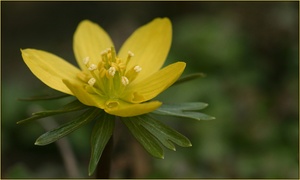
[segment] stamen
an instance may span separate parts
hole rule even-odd
[[[129,81],[127,77],[123,76],[122,75],[121,80],[122,84],[125,86],[129,84]]]
[[[140,66],[135,66],[134,69],[135,72],[139,73],[142,69]]]
[[[85,57],[83,60],[83,62],[86,66],[88,63],[90,58],[89,57]]]
[[[91,78],[88,82],[89,85],[92,86],[95,84],[96,80],[95,78]]]
[[[114,77],[116,70],[116,68],[114,67],[110,67],[108,70],[109,75],[113,77]]]
[[[98,67],[94,64],[91,64],[88,68],[89,71],[92,71],[96,69]]]
[[[126,60],[126,65],[127,65],[131,58],[131,57],[135,56],[133,55],[135,54],[130,51],[128,51],[128,56]]]

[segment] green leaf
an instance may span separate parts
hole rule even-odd
[[[34,101],[47,100],[51,100],[58,99],[66,97],[68,97],[71,95],[67,94],[61,94],[59,95],[47,95],[35,96],[27,98],[18,98],[18,100],[23,101]]]
[[[208,106],[207,105],[206,103],[197,102],[194,102],[190,103],[172,104],[164,104],[154,111],[152,112],[153,114],[164,115],[182,117],[189,118],[197,120],[211,120],[215,119],[214,117],[204,114],[205,113],[196,112],[194,111],[203,109]]]
[[[163,159],[164,157],[163,149],[162,148],[158,142],[152,134],[142,126],[139,123],[139,119],[136,117],[130,117],[126,118],[122,118],[122,122],[126,125],[131,132],[132,134],[143,147],[154,157]]]
[[[102,153],[105,147],[113,133],[114,125],[115,123],[114,116],[104,113],[103,115],[98,118],[97,119],[92,132],[91,139],[91,156],[89,164],[89,176],[91,176],[94,172],[100,159]]]
[[[144,127],[154,136],[166,147],[174,151],[176,150],[175,147],[172,142],[173,142],[180,146],[184,147],[188,147],[192,146],[192,145],[189,139],[184,136],[170,127],[164,124],[148,115],[142,115],[144,116],[139,116],[139,120],[140,124]]]
[[[30,117],[23,120],[17,122],[17,124],[19,124],[27,122],[33,120],[39,119],[50,116],[65,113],[75,111],[82,110],[87,108],[90,106],[87,106],[81,103],[80,101],[76,100],[74,101],[72,101],[72,102],[65,105],[61,108],[56,110],[50,110],[37,112],[32,114],[33,116]]]
[[[182,78],[181,78],[178,80],[173,84],[172,85],[172,86],[180,84],[186,82],[193,80],[197,78],[198,78],[202,77],[200,78],[207,76],[203,73],[196,73],[194,74],[188,75]]]
[[[46,145],[51,143],[67,135],[81,127],[89,122],[95,118],[99,113],[103,113],[103,111],[98,111],[100,110],[96,108],[92,108],[86,111],[75,120],[64,124],[57,128],[53,130],[47,132],[42,135],[36,140],[35,145]]]
[[[208,105],[207,103],[199,102],[189,102],[187,103],[183,103],[167,104],[163,104],[159,109],[174,111],[188,111],[197,110],[201,110],[207,107]]]

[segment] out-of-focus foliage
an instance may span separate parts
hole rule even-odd
[[[206,77],[172,87],[157,98],[166,102],[207,102],[209,105],[204,112],[217,118],[212,121],[198,121],[178,118],[161,120],[189,138],[194,146],[190,148],[176,148],[177,152],[168,151],[164,160],[153,159],[140,147],[122,124],[116,123],[114,154],[112,165],[112,177],[199,178],[298,178],[299,153],[298,94],[298,57],[298,2],[228,2],[224,3],[216,2],[118,2],[114,3],[104,2],[89,2],[85,3],[73,2],[1,2],[2,20],[2,80],[1,149],[2,155],[2,177],[7,178],[57,178],[68,177],[59,151],[55,144],[41,147],[34,145],[35,139],[45,131],[42,126],[55,121],[60,124],[67,122],[73,115],[69,114],[22,125],[16,125],[17,121],[24,119],[37,110],[54,109],[66,103],[69,99],[33,103],[17,101],[17,98],[42,94],[46,94],[48,89],[31,74],[22,60],[19,49],[34,47],[52,52],[75,63],[72,47],[72,33],[81,19],[90,19],[98,23],[110,32],[118,47],[133,30],[157,16],[168,16],[173,24],[173,43],[167,62],[168,64],[178,60],[187,62],[186,74],[201,72],[206,73]],[[75,132],[68,138],[74,151],[79,165],[80,177],[85,177],[90,153],[90,135],[92,126],[87,126]]]

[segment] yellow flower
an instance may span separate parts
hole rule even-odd
[[[78,26],[74,36],[73,48],[77,62],[80,68],[79,69],[56,55],[44,51],[33,49],[29,49],[21,50],[23,59],[34,75],[51,88],[77,97],[80,102],[89,106],[94,106],[102,109],[109,114],[125,117],[141,115],[152,111],[158,108],[162,103],[158,101],[149,101],[166,89],[176,81],[182,73],[185,67],[185,62],[177,62],[160,69],[164,63],[170,48],[172,37],[172,26],[169,18],[157,18],[136,30],[125,42],[117,55],[112,41],[107,33],[98,25],[88,20],[82,21]]]

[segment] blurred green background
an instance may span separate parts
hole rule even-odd
[[[1,50],[2,66],[1,149],[2,178],[62,178],[69,177],[56,144],[40,147],[34,145],[35,139],[46,130],[41,126],[48,122],[62,123],[72,119],[75,115],[69,114],[22,125],[16,125],[16,122],[29,116],[33,112],[40,109],[54,109],[71,100],[67,98],[58,101],[38,102],[21,102],[16,98],[45,94],[53,92],[36,78],[27,68],[20,55],[20,48],[33,48],[45,50],[60,56],[75,64],[72,46],[72,36],[79,22],[84,19],[89,19],[99,24],[110,34],[118,50],[124,40],[137,28],[147,23],[156,17],[169,17],[173,24],[173,42],[166,64],[181,60],[187,63],[184,75],[197,72],[203,72],[208,76],[184,84],[172,87],[157,98],[166,102],[206,102],[210,106],[202,112],[217,117],[212,121],[197,121],[186,119],[161,119],[164,123],[168,124],[192,140],[193,147],[189,148],[178,147],[176,153],[165,149],[165,160],[151,158],[136,142],[122,124],[117,124],[115,146],[112,167],[111,177],[120,178],[136,177],[141,178],[299,178],[299,121],[298,110],[299,64],[298,60],[299,36],[299,6],[298,2],[89,2],[5,2],[1,1],[1,35],[2,39]],[[67,137],[75,154],[79,169],[77,177],[86,178],[90,151],[89,139],[92,126],[86,126]]]

